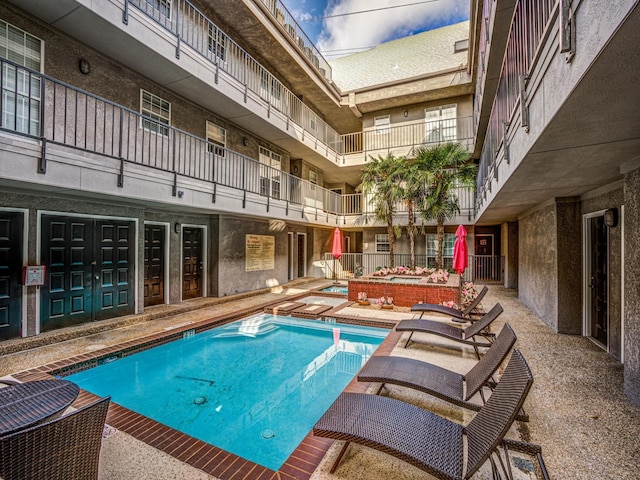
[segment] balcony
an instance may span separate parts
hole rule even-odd
[[[472,149],[474,139],[472,117],[468,116],[425,122],[416,122],[399,126],[392,126],[382,129],[357,132],[341,136],[341,151],[344,165],[364,164],[370,157],[384,156],[391,154],[398,156],[411,156],[417,147],[434,145],[450,141],[459,142],[468,150]]]
[[[331,82],[331,66],[324,58],[303,30],[299,25],[283,3],[279,0],[256,0],[256,2],[263,5],[277,24],[281,26],[294,44],[307,59],[312,66],[327,80]]]

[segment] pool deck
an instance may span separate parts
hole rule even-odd
[[[640,411],[623,394],[622,366],[585,337],[557,335],[517,300],[517,292],[491,285],[483,304],[488,307],[499,301],[506,311],[495,322],[495,332],[508,320],[518,336],[517,346],[529,363],[534,376],[534,384],[525,405],[531,421],[513,430],[509,437],[523,438],[541,445],[548,470],[552,479],[637,479],[640,454]],[[404,480],[433,478],[421,470],[376,451],[356,445],[350,447],[334,475],[327,473],[342,443],[312,438],[304,459],[277,473],[259,471],[253,466],[212,454],[199,444],[191,455],[199,457],[204,466],[224,465],[224,471],[212,476],[169,453],[120,429],[104,438],[100,466],[100,480],[248,478],[346,479],[353,480],[380,478]],[[66,364],[65,359],[81,355],[90,357],[102,349],[140,342],[141,338],[180,330],[211,319],[263,308],[270,304],[287,301],[306,291],[313,295],[330,281],[297,282],[251,295],[218,299],[198,299],[174,306],[151,307],[144,314],[44,334],[38,337],[0,343],[0,376],[36,369],[43,365]],[[416,342],[405,350],[398,342],[403,336],[393,332],[377,353],[409,356],[432,362],[465,373],[475,361],[471,350],[426,336],[413,335]],[[469,414],[424,395],[398,387],[390,387],[388,394],[414,402],[465,423]],[[339,313],[347,318],[391,322],[410,316],[406,309],[397,308],[392,312],[358,305],[340,308]],[[183,451],[181,438],[150,424],[146,438],[154,437]],[[348,388],[363,390],[377,387],[353,382]],[[525,471],[515,470],[517,479],[534,478]],[[110,426],[117,412],[112,407],[107,422]],[[474,478],[490,478],[484,468]],[[83,394],[77,402],[87,401]]]

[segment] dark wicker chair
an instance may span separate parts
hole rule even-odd
[[[480,410],[482,405],[469,401],[476,393],[480,393],[482,403],[486,403],[483,387],[495,388],[496,384],[492,377],[498,368],[506,358],[516,341],[516,336],[511,326],[507,322],[502,329],[495,341],[483,356],[467,373],[463,375],[429,363],[409,358],[397,356],[372,356],[358,373],[357,380],[363,382],[371,382],[382,383],[377,393],[382,390],[385,384],[394,384],[420,391],[462,407],[476,411]],[[523,420],[527,419],[523,413],[518,419]]]
[[[514,350],[500,382],[487,402],[466,427],[410,404],[392,398],[360,393],[342,393],[334,403],[314,426],[313,433],[318,436],[346,441],[331,470],[331,474],[335,471],[351,441],[390,454],[419,468],[440,479],[455,480],[469,479],[489,459],[495,479],[504,474],[508,478],[512,478],[508,451],[513,449],[537,456],[536,468],[544,478],[548,478],[539,446],[521,442],[507,441],[504,438],[521,408],[530,389],[533,379],[527,363],[518,350]],[[463,458],[467,459],[465,469]]]
[[[408,347],[414,332],[428,333],[437,335],[473,346],[477,356],[480,358],[478,347],[490,347],[494,337],[487,329],[490,325],[503,311],[502,306],[498,303],[492,309],[476,322],[465,328],[461,328],[457,326],[433,320],[423,319],[405,319],[400,321],[396,326],[396,331],[400,332],[411,331],[404,348]],[[482,336],[481,340],[475,339]]]
[[[426,312],[433,312],[451,316],[453,321],[462,323],[475,321],[475,317],[479,317],[478,307],[484,297],[488,291],[488,287],[485,285],[478,294],[472,303],[464,309],[459,309],[448,307],[444,305],[424,303],[416,304],[411,307],[411,311],[420,312],[420,319]]]
[[[6,480],[86,480],[98,478],[99,455],[101,446],[103,429],[111,397],[106,397],[59,418],[0,438],[0,477]]]

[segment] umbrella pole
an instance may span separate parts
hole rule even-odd
[[[334,280],[334,284],[337,283],[338,283],[337,280],[336,262],[336,259],[334,255],[333,262],[333,266]]]
[[[463,310],[462,303],[462,274],[459,274],[459,297],[458,308],[461,310]]]

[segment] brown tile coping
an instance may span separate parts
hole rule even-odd
[[[159,450],[164,452],[185,463],[223,480],[308,480],[332,444],[333,440],[315,437],[310,431],[277,472],[244,459],[238,456],[185,434],[121,406],[111,402],[107,418],[108,424]],[[124,343],[115,347],[110,347],[18,373],[13,376],[22,381],[28,381],[49,378],[54,375],[64,376],[90,368],[113,356],[122,357],[181,338],[183,332],[190,330],[201,332],[238,319],[249,314],[260,313],[267,304],[261,307],[242,310],[230,315],[223,315],[198,322]],[[357,317],[336,317],[338,323],[393,328],[395,323]],[[375,355],[388,355],[402,335],[392,330],[376,350]],[[80,408],[99,397],[82,389],[80,395],[72,405]],[[360,382],[354,377],[344,390],[351,392],[365,392],[370,384]]]

